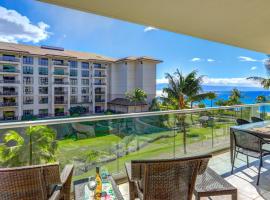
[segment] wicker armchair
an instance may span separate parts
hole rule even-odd
[[[263,119],[253,116],[251,117],[251,121],[255,123],[256,122],[260,122],[265,121]]]
[[[72,182],[73,165],[69,165],[65,166],[60,176],[59,164],[55,164],[39,165],[22,167],[10,168],[0,168],[0,200],[20,200],[24,199],[31,200],[53,200],[58,199],[69,200],[70,198],[71,180]]]
[[[264,149],[264,145],[269,143],[269,142],[258,136],[253,134],[252,132],[239,130],[234,129],[232,132],[234,141],[234,146],[233,157],[232,168],[231,172],[233,175],[234,165],[237,154],[242,153],[240,154],[246,155],[247,159],[247,167],[249,167],[249,157],[252,157],[260,159],[257,181],[257,185],[259,184],[261,168],[263,165],[263,157],[269,155],[270,155],[270,151]]]
[[[237,125],[240,125],[249,124],[250,122],[246,120],[242,119],[238,118],[240,119],[236,119]]]
[[[142,200],[191,200],[195,185],[197,174],[202,174],[207,167],[208,162],[212,155],[206,155],[194,157],[177,159],[173,160],[149,160],[147,161],[143,160],[131,161],[131,163],[126,163],[126,170],[128,175],[130,192],[130,200],[133,200],[137,197]]]

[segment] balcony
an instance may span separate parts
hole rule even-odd
[[[55,140],[59,140],[60,145],[56,146],[57,150],[55,161],[62,163],[73,163],[75,166],[75,172],[73,176],[73,180],[83,179],[95,174],[95,165],[105,167],[117,178],[125,178],[125,174],[124,163],[131,160],[142,159],[174,159],[206,153],[213,153],[215,156],[210,160],[209,167],[219,174],[238,189],[238,199],[250,199],[251,196],[255,198],[268,199],[270,192],[270,188],[265,186],[269,183],[270,171],[270,158],[266,156],[261,176],[261,181],[259,186],[256,185],[258,159],[249,159],[250,168],[246,166],[246,158],[238,154],[235,173],[231,176],[231,160],[229,151],[230,143],[230,127],[235,126],[237,117],[249,120],[253,116],[264,118],[266,120],[270,120],[270,116],[266,115],[266,111],[270,109],[270,104],[257,104],[255,105],[225,106],[226,107],[179,110],[158,112],[150,113],[144,113],[113,115],[89,116],[73,118],[49,119],[46,123],[34,121],[29,123],[21,122],[4,124],[1,128],[4,134],[5,129],[14,129],[17,127],[27,127],[33,125],[39,125],[49,124],[46,126],[53,128],[56,132]],[[75,129],[78,139],[74,141],[64,137],[66,132],[71,126]],[[95,146],[88,152],[96,157],[95,161],[90,159],[82,153],[77,153],[89,148],[89,143]],[[124,183],[119,186],[121,191],[128,191],[128,184]],[[95,136],[84,132],[85,128],[87,130],[95,130]],[[62,112],[55,112],[55,116],[64,116],[68,113]],[[19,133],[24,134],[24,129],[18,129]],[[180,123],[177,121],[183,119],[185,123]],[[75,181],[74,184],[80,184],[80,181]],[[9,164],[7,160],[3,167]],[[72,146],[72,148],[67,148],[67,146]],[[34,156],[43,156],[39,154]],[[125,192],[126,196],[129,194]]]
[[[106,84],[107,83],[95,82],[94,85],[101,86],[105,86]]]
[[[12,107],[17,106],[19,105],[15,102],[0,102],[0,107]]]
[[[10,57],[0,56],[0,61],[11,63],[19,63],[20,61],[20,59],[15,57]]]
[[[54,81],[53,84],[58,85],[69,85],[69,82],[67,81]]]
[[[15,73],[16,74],[20,73],[20,70],[15,68],[12,68],[8,69],[0,69],[0,73],[2,73],[9,74],[7,73],[14,74]]]
[[[2,91],[4,92],[0,92],[0,95],[3,96],[17,96],[18,94],[18,92],[14,91]]]
[[[2,79],[4,80],[0,80],[0,84],[20,84],[20,81],[18,80],[12,80]]]
[[[53,75],[60,76],[67,76],[70,74],[68,72],[56,71],[55,72],[54,70]]]
[[[69,63],[65,62],[61,62],[53,61],[52,64],[56,66],[60,66],[67,67],[69,66]]]
[[[94,77],[97,78],[106,78],[106,74],[100,74],[102,73],[98,74],[94,74]]]
[[[68,91],[59,91],[55,90],[54,93],[54,95],[67,95],[68,93]]]
[[[105,91],[95,91],[95,94],[98,95],[104,95],[105,93]]]
[[[54,104],[61,104],[59,105],[64,104],[68,104],[68,101],[66,100],[56,100],[55,99]]]
[[[98,103],[105,103],[105,99],[95,99],[95,102]]]

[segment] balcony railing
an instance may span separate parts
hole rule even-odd
[[[56,75],[61,75],[66,76],[70,74],[68,72],[54,71],[53,74]]]
[[[94,83],[94,85],[106,85],[106,83]]]
[[[16,130],[20,134],[25,136],[25,130],[30,126],[44,125],[52,129],[57,135],[53,141],[47,145],[51,148],[53,146],[56,153],[52,157],[52,161],[57,161],[64,165],[68,163],[73,163],[75,167],[74,179],[86,178],[95,174],[95,165],[104,166],[113,174],[124,173],[124,163],[136,159],[162,159],[177,158],[212,152],[229,149],[230,141],[230,127],[236,124],[235,120],[238,118],[249,120],[253,115],[269,121],[270,104],[254,104],[250,105],[227,106],[219,107],[163,111],[123,114],[101,115],[54,119],[39,120],[24,122],[0,123],[0,130],[4,135],[8,129]],[[22,162],[14,163],[14,159],[9,159],[7,155],[5,162],[1,162],[2,167],[7,167],[11,165],[15,165],[19,166]],[[20,150],[21,158],[26,159],[25,163],[29,163],[29,152]],[[42,157],[41,153],[31,154],[37,156],[35,160],[44,163],[49,157]],[[67,114],[63,112],[57,112],[54,114],[63,116]],[[96,112],[104,110],[96,108]],[[51,145],[58,141],[59,145]],[[40,152],[40,149],[32,149],[36,151]],[[95,159],[89,159],[89,157],[95,157]],[[22,145],[21,149],[27,145]]]
[[[95,102],[101,103],[105,102],[105,99],[95,99]]]
[[[14,116],[9,116],[11,117],[6,117],[0,118],[0,121],[9,121],[10,120],[12,121],[15,120],[13,121],[18,120],[18,117]]]
[[[106,77],[106,75],[104,74],[94,74],[94,77],[101,78]]]
[[[53,65],[62,66],[69,66],[69,63],[65,62],[59,62],[53,61]]]
[[[6,80],[2,79],[4,80],[0,80],[0,83],[9,84],[20,84],[20,81],[18,80]]]
[[[13,62],[20,62],[20,59],[15,57],[10,57],[0,56],[0,61],[4,61]]]
[[[3,96],[12,96],[15,95],[13,96],[18,95],[18,92],[14,91],[2,91],[4,92],[0,92],[0,95]]]
[[[95,91],[95,94],[100,95],[105,94],[105,91]]]
[[[57,84],[62,85],[69,85],[69,82],[67,81],[54,81],[53,84],[59,85]]]
[[[54,91],[54,94],[57,95],[67,95],[68,93],[68,91]]]
[[[18,69],[0,69],[0,72],[9,73],[20,73],[20,70]]]
[[[0,102],[0,107],[7,107],[16,106],[19,105],[15,102]]]
[[[54,103],[57,104],[67,104],[69,102],[66,100],[55,100]]]

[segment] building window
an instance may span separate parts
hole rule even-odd
[[[82,77],[89,77],[89,71],[84,70],[80,71],[82,72]]]
[[[39,58],[39,65],[44,66],[48,66],[48,58]]]
[[[77,76],[77,70],[72,70],[71,68],[70,72],[70,76]]]
[[[48,116],[48,109],[39,109],[39,115],[40,117],[44,117]]]
[[[26,84],[33,84],[34,80],[33,77],[23,77],[23,83]]]
[[[23,66],[23,74],[33,74],[33,67],[31,66]]]
[[[48,78],[46,77],[39,77],[39,84],[42,85],[48,85]]]
[[[29,56],[23,56],[23,64],[31,64],[32,66],[33,62],[33,57]]]
[[[85,62],[82,62],[81,65],[82,69],[89,69],[89,63]]]
[[[48,104],[48,97],[40,97],[39,100],[39,104]]]
[[[89,85],[89,79],[82,79],[81,82],[82,85]]]
[[[71,101],[70,99],[71,103],[77,103],[77,96],[71,96]]]
[[[82,87],[81,92],[83,94],[89,94],[89,88],[87,87]]]
[[[71,68],[77,68],[77,61],[69,61],[69,64]]]
[[[32,116],[33,114],[33,110],[23,110],[23,115],[26,116]]]
[[[70,84],[73,85],[77,85],[77,81],[78,83],[77,79],[70,79]]]
[[[48,94],[48,87],[39,87],[39,94]]]
[[[30,96],[26,96],[25,98],[24,96],[23,103],[26,104],[33,104],[34,102],[34,98],[32,96],[28,97]]]
[[[89,96],[82,96],[81,98],[82,102],[87,103],[89,102]]]
[[[101,64],[99,63],[95,63],[93,64],[94,68],[101,68]]]
[[[48,68],[46,67],[39,67],[39,75],[48,75]]]
[[[74,87],[72,87],[71,90],[71,94],[77,94],[78,88]]]
[[[25,86],[24,89],[24,94],[33,94],[33,87],[31,86]]]

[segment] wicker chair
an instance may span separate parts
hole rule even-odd
[[[251,116],[251,121],[255,123],[256,122],[260,122],[265,121],[263,119],[253,116],[252,118]]]
[[[258,136],[253,134],[252,132],[239,130],[234,129],[232,132],[234,141],[234,146],[233,159],[231,172],[233,175],[234,165],[237,154],[242,153],[240,154],[246,155],[247,159],[247,167],[249,167],[249,157],[257,158],[260,159],[257,181],[257,185],[259,184],[261,168],[263,165],[263,157],[269,155],[270,155],[270,151],[264,149],[264,145],[269,143],[269,142]]]
[[[207,167],[208,162],[212,155],[206,155],[194,157],[177,159],[173,160],[149,160],[147,161],[143,160],[131,161],[131,163],[126,163],[126,169],[128,176],[129,180],[130,196],[130,200],[133,200],[137,197],[142,200],[191,200],[195,185],[196,178],[198,174],[202,174]]]
[[[53,200],[58,199],[69,200],[70,198],[71,185],[73,169],[73,165],[69,165],[65,166],[60,176],[59,166],[58,162],[55,164],[39,165],[23,167],[9,168],[0,168],[0,200],[20,200],[24,199],[31,200],[46,200],[48,199]]]
[[[237,125],[240,125],[249,124],[250,122],[246,120],[242,119],[238,118],[240,119],[236,119]]]

